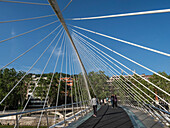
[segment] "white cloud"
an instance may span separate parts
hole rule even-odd
[[[30,68],[30,66],[22,66],[14,64],[16,65],[12,66],[9,66],[5,67],[10,69],[13,68],[17,71],[22,71],[27,72]],[[40,74],[42,71],[43,70],[33,67],[29,73],[31,73]],[[0,69],[1,68],[4,66],[0,65]]]
[[[29,73],[32,73],[39,74],[43,71],[37,68],[33,67]],[[30,66],[22,66],[20,70],[27,72],[30,68]]]
[[[11,33],[12,36],[16,35],[16,33],[14,29],[15,28],[12,28]]]
[[[63,53],[62,49],[58,48],[54,51],[54,55],[56,56],[60,55],[58,56],[64,55],[64,51]]]

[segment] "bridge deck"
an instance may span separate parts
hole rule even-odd
[[[91,117],[79,126],[77,127],[80,128],[133,128],[133,125],[129,117],[125,111],[121,108],[120,107],[116,109],[117,108],[112,108],[111,106],[105,105],[101,107],[97,114],[97,117],[93,117],[93,116]]]

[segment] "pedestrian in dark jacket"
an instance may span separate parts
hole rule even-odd
[[[114,107],[114,94],[112,94],[111,98],[111,102],[113,109]]]
[[[115,94],[114,98],[114,102],[116,108],[117,106],[117,96]]]

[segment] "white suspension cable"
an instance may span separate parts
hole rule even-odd
[[[97,62],[94,62],[94,59],[92,59],[95,64],[97,64]],[[89,57],[87,57],[87,61],[89,58],[89,62],[90,61]],[[97,56],[92,56],[95,58]],[[144,98],[145,99],[141,101],[143,101],[146,99]],[[88,50],[87,53],[89,53]],[[138,94],[137,96],[139,97]],[[143,102],[142,104],[144,105]],[[89,55],[91,55],[90,53]],[[125,88],[127,88],[126,86]],[[81,51],[82,51],[82,50],[81,49]],[[83,54],[83,56],[84,56],[84,55]],[[101,61],[102,63],[102,60]],[[89,63],[88,62],[88,64],[89,64]],[[94,64],[93,63],[93,65],[94,65]],[[117,80],[116,79],[116,81],[117,81]],[[135,93],[135,95],[136,95],[136,94]],[[131,95],[130,94],[130,96],[131,96]],[[140,97],[140,99],[141,99],[141,98]]]
[[[77,108],[77,112],[78,110],[78,99],[77,94],[78,96],[76,86],[76,82],[74,80],[74,86],[75,96]],[[75,70],[73,68],[73,64],[72,66],[72,70]]]
[[[91,100],[91,96],[89,90],[87,81],[87,77],[86,74],[87,76],[84,66],[81,64],[79,56],[76,56],[76,57],[79,61],[79,63],[82,73],[85,84],[87,89],[87,93],[89,94],[89,98],[88,96],[89,100]],[[77,55],[76,51],[74,49],[74,53]]]
[[[86,41],[87,42],[83,44],[85,44],[92,48],[92,49],[101,55],[110,62],[116,66],[121,70],[123,70],[118,66],[116,65],[111,61],[100,53],[101,51],[100,52],[96,51],[99,50],[99,49],[94,46],[88,42]],[[123,76],[126,80],[127,80],[137,88],[149,98],[154,102],[154,100],[148,95],[134,84],[126,78]],[[144,85],[130,75],[125,71],[124,70],[125,73],[136,81],[143,86],[144,86]],[[157,96],[162,100],[164,101],[164,99],[163,99],[156,94],[152,92],[155,96]],[[110,67],[120,74],[121,76],[121,73],[119,72],[111,66]],[[95,49],[90,46],[89,45],[89,44],[96,48],[97,49],[97,50],[95,50]],[[166,109],[160,105],[160,107],[164,109],[165,111]],[[101,63],[105,62],[102,58],[101,61],[102,59]],[[94,55],[97,56],[100,58],[98,55]],[[108,62],[107,65],[109,65]],[[147,90],[146,86],[145,87]],[[88,51],[87,53],[89,53]],[[166,101],[165,103],[167,103]]]
[[[70,1],[66,6],[61,12],[62,12],[71,4],[72,0],[70,0]]]
[[[92,56],[92,58],[91,57],[87,57],[86,60],[89,60],[91,64],[92,62],[93,66],[98,69],[95,65],[96,63],[99,67],[102,67],[100,65],[98,65],[98,63],[102,63],[103,65],[105,65],[104,67],[107,67],[105,69],[109,68],[112,71],[108,66],[105,65],[103,62],[105,62],[105,63],[110,66],[107,62],[105,62],[106,61],[101,58],[101,57],[98,56],[97,54],[96,54],[94,52],[89,49],[87,50],[87,46],[84,45],[83,43],[81,43],[81,46],[83,44],[83,47],[86,47],[86,48],[83,48],[85,50],[85,52],[83,52],[84,55],[81,55],[85,57],[85,55],[88,55],[89,54],[89,56]],[[96,59],[96,57],[100,58],[99,60],[101,61],[99,62],[98,59]],[[81,53],[82,53],[82,48],[78,48],[81,49]],[[93,61],[96,61],[95,64],[93,63]],[[90,61],[90,59],[93,60],[93,61]],[[79,42],[79,45],[80,45],[80,42]],[[91,53],[93,53],[91,54]],[[89,59],[89,58],[91,58]],[[86,52],[86,53],[85,53]],[[95,54],[95,55],[94,55]],[[100,59],[101,59],[101,60]]]
[[[148,90],[153,94],[158,97],[163,101],[168,104],[170,103],[167,102],[159,96],[153,92],[148,88],[140,82],[127,73],[128,72],[124,71],[127,75],[128,74],[128,76],[129,76],[140,84]],[[136,88],[137,88],[150,99],[154,102],[154,100],[147,94],[139,88],[134,84],[131,82]],[[102,55],[100,52],[96,51],[98,53],[101,55],[110,62],[116,66],[118,65],[116,65],[111,61]],[[110,67],[120,74],[118,71],[111,66]],[[165,110],[166,110],[163,106],[159,105],[159,106]],[[88,42],[84,44],[89,44],[89,42]],[[95,47],[97,49],[94,45],[93,47]],[[118,68],[120,68],[122,70],[119,66]],[[125,78],[124,75],[123,77]],[[128,78],[127,80],[129,81]],[[101,62],[102,62],[102,61],[101,60]]]
[[[141,101],[147,100],[150,103],[146,98],[143,97],[141,94],[138,93],[135,89],[132,88],[130,85],[129,85],[129,87],[128,87],[123,83],[124,86],[126,86],[125,88],[129,88],[130,86],[131,90],[138,98],[138,99],[140,99]],[[127,82],[122,79],[121,82],[123,80],[126,84],[129,84]],[[141,100],[141,98],[138,95],[142,96],[143,100]],[[145,106],[145,103],[142,103],[142,106]],[[90,60],[88,56],[86,60]],[[138,95],[136,95],[136,93],[134,93],[134,91],[138,93]],[[94,58],[96,58],[96,56],[93,56]],[[90,63],[94,63],[90,61]],[[88,50],[87,53],[89,53]],[[85,57],[84,55],[81,55]],[[116,80],[120,84],[118,81],[118,80]],[[94,66],[97,67],[93,64]],[[103,61],[101,60],[101,62]],[[154,105],[151,103],[152,105]],[[94,60],[94,59],[91,59]],[[132,89],[134,89],[132,90]],[[133,90],[135,90],[133,91]],[[82,50],[81,50],[82,51]],[[90,54],[91,55],[91,54]],[[88,63],[89,64],[89,63]],[[97,63],[96,63],[97,64]],[[98,68],[97,68],[98,69]],[[116,75],[117,75],[117,74]],[[121,77],[120,77],[121,78]],[[143,108],[143,107],[142,108]]]
[[[140,45],[127,41],[113,37],[107,35],[92,31],[93,30],[90,30],[76,26],[70,25],[72,26],[79,29],[92,33],[96,34],[97,35],[98,35],[111,39],[121,42],[127,44],[138,47],[139,48],[140,48],[150,51],[163,55],[170,57],[170,54],[168,53],[163,52],[150,48]]]
[[[125,87],[123,87],[123,85],[119,83],[118,82],[119,87],[120,87],[133,99],[143,108],[144,105],[145,107],[145,105],[142,101],[142,105],[138,102],[140,101],[136,96],[137,96],[134,92],[135,96],[133,94],[133,92],[132,94],[129,90],[129,88]]]
[[[75,81],[75,87],[77,87],[77,91],[78,93],[77,94],[79,98],[78,102],[81,104],[79,105],[82,113],[82,103],[80,94],[78,85],[76,81],[76,79]],[[72,67],[73,75],[73,79],[74,79],[76,78],[74,77],[75,73],[75,67],[74,63],[72,63]],[[73,49],[72,48],[72,50],[73,50]]]
[[[86,78],[86,76],[87,74],[82,62],[81,61],[81,60],[77,52],[76,48],[72,39],[69,31],[63,17],[57,2],[54,0],[48,0],[48,1],[56,14],[63,26],[66,31],[67,34],[69,39],[70,39],[70,41],[76,53],[80,64],[83,72],[83,76],[85,80],[86,87],[88,92],[89,97],[91,100],[91,96],[88,88],[88,84]]]
[[[79,81],[79,76],[78,75],[76,79],[77,81],[78,85],[79,84],[81,94],[82,95],[83,107],[84,105],[86,110],[86,102],[83,94],[82,87],[83,86],[80,86],[81,85]]]
[[[52,52],[51,53],[51,54],[46,63],[46,65],[45,65],[43,70],[40,76],[40,77],[36,83],[34,87],[32,91],[32,95],[33,94],[37,86],[36,85],[38,85],[39,82],[48,64],[53,54],[55,49],[56,49],[57,43],[56,44]],[[24,112],[29,102],[32,97],[32,96],[31,94],[27,101],[22,111],[23,112]],[[51,45],[57,37],[60,32],[63,28],[62,27],[58,33],[51,42]],[[19,121],[21,119],[22,115],[21,115],[18,120]],[[14,127],[15,128],[16,128],[16,123]]]
[[[112,69],[109,68],[111,70],[113,74],[115,74],[115,77],[117,75],[121,81],[123,80],[123,82],[125,82],[127,85],[128,86],[133,89],[135,92],[138,93],[139,95],[145,99],[143,101],[146,100],[149,103],[152,104],[154,106],[151,102],[148,101],[147,99],[145,98],[140,94],[134,88],[132,88],[133,87],[126,82],[125,80],[122,79],[119,75],[121,75],[122,74],[115,69],[102,59],[101,64],[104,61],[106,64],[109,65],[110,67],[112,68]],[[129,82],[134,85],[133,86],[135,86],[135,88],[136,88],[141,91],[143,94],[145,94],[149,99],[151,99],[152,101],[155,102],[155,100],[149,96],[148,94],[146,94],[144,91],[141,90],[141,89],[129,80],[123,74],[122,77],[124,77],[124,79],[126,79]],[[118,72],[119,75],[118,75],[112,70],[113,69],[117,72]],[[166,110],[163,106],[159,105],[162,109]],[[139,81],[135,79],[139,83]],[[130,76],[129,74],[126,75]],[[155,94],[155,93],[154,93]]]
[[[150,108],[147,106],[145,105],[145,103],[142,102],[142,106],[141,106],[141,103],[138,102],[139,105],[143,108],[143,111],[145,111],[150,114],[154,117],[159,119],[161,117],[160,114],[155,114],[155,113],[153,113],[150,111],[149,110],[155,111],[153,110],[153,108]],[[126,87],[124,88],[124,87],[121,87],[123,89],[124,92],[128,93],[128,90],[126,91]],[[132,99],[134,99],[134,97],[133,94],[129,96],[132,97]],[[136,107],[135,108],[140,109]],[[145,110],[145,108],[148,108]],[[148,110],[148,109],[150,109]],[[120,85],[121,86],[121,85]],[[133,104],[133,103],[132,103]],[[141,109],[140,110],[141,110]]]
[[[98,65],[98,63],[103,63],[102,60],[100,62],[98,62],[98,60],[97,60],[95,55],[93,55],[93,58],[91,58],[89,59],[89,57],[86,58],[86,60],[88,60],[90,62],[86,64],[88,64],[91,63],[96,69],[99,70],[99,68],[96,67],[96,65],[98,65],[98,67],[102,67]],[[85,55],[87,55],[84,53],[84,55],[81,56],[86,57]],[[107,66],[104,66],[105,69],[108,68]],[[102,75],[107,80],[107,78],[106,77]],[[92,56],[92,54],[89,54],[90,56]],[[86,52],[89,53],[89,51]],[[93,60],[92,62],[91,60]],[[88,66],[91,67],[91,66]],[[96,63],[94,64],[94,63]],[[95,65],[95,64],[97,64]],[[82,50],[81,50],[82,51]],[[82,53],[82,52],[81,52]],[[96,61],[96,62],[95,61]],[[102,66],[103,67],[103,66]],[[109,68],[110,69],[110,68]]]
[[[60,77],[58,88],[57,93],[56,106],[58,106],[59,93],[61,85],[61,81],[62,73],[64,58],[64,56],[66,44],[64,44],[64,48],[63,53],[61,66]],[[54,123],[56,123],[56,109],[55,112]],[[64,39],[65,39],[65,38],[64,37]]]
[[[71,86],[70,84],[71,90],[71,97],[72,111],[73,115],[74,113],[75,121],[76,119],[74,109],[74,107],[73,102],[74,104],[73,99],[73,91],[72,87],[73,85],[73,81]],[[74,73],[73,75],[72,73],[71,70],[72,72],[71,65],[71,54],[69,54],[69,65],[70,73],[70,77],[71,79],[73,77],[72,81],[73,80],[74,82]],[[71,78],[71,73],[72,75],[72,76]]]
[[[80,92],[81,92],[82,100],[83,101],[83,105],[85,106],[86,109],[86,104],[84,102],[85,100],[82,92],[82,88],[80,87],[81,84],[79,84],[80,82],[79,81],[81,78],[79,77],[79,75],[77,76],[77,78],[75,77],[74,85],[76,86],[76,83],[80,87]],[[79,64],[77,66],[72,66],[72,68],[74,67],[75,72],[77,72],[75,67],[77,67]],[[74,41],[74,38],[73,38]],[[77,48],[77,45],[76,48]],[[76,43],[76,42],[75,43]],[[75,44],[76,45],[76,44]],[[77,49],[78,50],[78,49]],[[73,54],[74,55],[74,54]]]
[[[78,48],[79,52],[83,55],[81,56],[84,57],[88,55],[86,54],[92,55],[88,52],[84,53],[84,51],[82,51],[82,48],[78,45],[77,46],[79,49]],[[76,43],[78,42],[76,41],[74,42],[77,44],[80,44],[78,43],[80,42]],[[94,58],[91,58],[91,60],[95,61],[94,60]],[[86,60],[90,59],[88,57],[87,59],[84,59]],[[74,36],[73,39],[75,39]],[[94,64],[93,64],[94,66],[96,65]],[[93,89],[92,87],[93,91],[95,90]],[[79,50],[80,48],[81,50]],[[85,62],[87,61],[83,61]],[[91,63],[93,63],[92,61]],[[83,53],[82,54],[82,52],[83,52]],[[95,59],[96,59],[96,58],[95,57]],[[96,62],[96,64],[97,64],[97,63]],[[99,67],[100,67],[100,66],[99,65]],[[98,69],[98,68],[97,67],[97,69]],[[89,81],[90,81],[90,80],[89,79]],[[91,85],[92,85],[92,84],[91,83]],[[104,87],[105,89],[105,86]],[[96,95],[96,94],[95,93],[95,95]]]
[[[82,97],[83,104],[85,107],[86,109],[86,106],[84,102],[85,100],[83,95],[81,86],[80,85],[82,84],[79,84],[79,79],[80,79],[78,75],[77,78],[75,76],[75,82],[77,82],[77,84],[78,84],[80,88],[80,92]],[[74,51],[73,50],[72,56],[72,60],[74,60],[73,55],[75,55],[76,56]],[[80,67],[79,66],[79,64],[74,63],[76,64],[75,67]],[[76,68],[73,69],[75,69],[75,73],[77,73],[77,72]],[[74,67],[73,65],[72,68]]]
[[[51,58],[54,53],[55,50],[58,44],[59,43],[56,43],[47,61],[41,74],[39,79],[36,83],[34,87],[32,93],[33,94],[37,86],[36,85],[38,85],[39,82],[42,76],[43,75],[46,68]],[[62,35],[63,31],[62,33],[61,31],[64,29],[62,27],[60,30],[51,42],[52,43],[53,43],[59,34],[61,32],[61,35]],[[33,95],[31,95],[27,101],[26,105],[25,105],[23,110],[21,111],[24,111],[27,106],[27,105],[29,102],[32,96]]]
[[[147,94],[144,92],[139,88],[135,85],[133,83],[132,84],[142,92],[145,94]],[[113,63],[115,66],[118,67],[120,70],[123,70],[111,61],[109,60],[109,62]],[[153,102],[154,100],[151,97],[147,95],[149,98],[152,99]],[[116,72],[119,72],[116,70],[111,66]],[[138,80],[135,79],[135,81],[137,81],[139,83]],[[130,75],[126,73],[127,75],[131,76]],[[101,55],[101,53],[100,52],[98,52]],[[89,43],[88,41],[87,43]],[[94,45],[93,47],[95,47]],[[108,60],[107,58],[106,59]],[[125,78],[124,76],[123,77]],[[132,78],[134,79],[133,77]],[[163,99],[161,98],[161,99]],[[165,110],[165,109],[163,108]],[[91,45],[91,44],[90,45]],[[91,46],[90,46],[91,47]],[[102,55],[103,56],[103,55]],[[120,73],[119,73],[120,74]],[[129,81],[129,80],[128,80]],[[154,93],[155,94],[155,93]],[[162,107],[162,106],[161,106]]]
[[[95,96],[96,94],[96,93],[92,84],[91,83],[90,79],[89,79],[87,75],[87,79],[89,83],[94,94]]]
[[[92,39],[88,37],[85,38],[89,38],[87,39],[91,40],[97,44],[103,47],[116,54],[124,58],[137,65],[155,74],[169,81],[170,81],[170,79],[169,79],[165,77],[160,74],[159,74],[156,72],[146,67],[131,59],[115,51],[111,49],[96,41],[95,41]],[[81,34],[76,31],[72,29],[74,31],[81,35]]]
[[[93,66],[97,68],[97,69],[99,69],[95,66],[96,65],[92,63],[94,62],[90,61],[89,57],[84,56],[88,54],[82,53],[82,48],[81,51],[80,53],[81,53],[83,57],[87,57],[84,59],[88,60],[91,64],[93,64]],[[91,58],[93,61],[95,60]],[[90,53],[89,55],[91,55]],[[88,62],[87,64],[89,64]],[[88,53],[88,52],[87,51],[87,53]],[[94,58],[95,58],[95,57],[94,56]],[[101,60],[101,62],[102,62],[102,61]],[[96,62],[96,64],[97,64],[97,63]],[[90,67],[90,66],[89,65],[89,67]],[[116,81],[117,81],[117,80],[116,79]],[[119,82],[119,84],[120,84],[120,83]]]
[[[127,85],[122,82],[124,81],[120,81],[116,80],[116,82],[119,86],[120,87],[125,90],[125,92],[129,94],[129,96],[132,96],[132,99],[137,99],[135,101],[139,102],[139,101],[143,101],[135,92],[134,94],[134,90],[133,92],[128,86],[125,86]],[[145,101],[144,103],[142,102],[144,105]],[[135,96],[134,97],[134,95],[135,95]],[[141,100],[139,100],[139,99],[140,99]]]
[[[1,105],[2,103],[8,96],[9,94],[10,96],[10,93],[16,88],[14,87],[18,87],[17,86],[22,80],[29,72],[35,65],[40,59],[48,49],[51,45],[52,44],[51,42],[48,46],[39,57],[30,68],[25,74],[17,83],[10,91],[11,92],[7,92],[9,93],[4,97],[0,103]]]
[[[156,10],[148,11],[136,12],[130,13],[118,14],[110,15],[102,16],[88,17],[82,18],[78,18],[66,19],[69,20],[89,20],[96,19],[111,18],[119,17],[130,16],[143,15],[152,14],[165,13],[169,13],[170,11],[170,9],[164,9],[160,10]]]
[[[27,2],[15,1],[4,0],[0,0],[0,2],[5,2],[14,3],[27,4],[40,5],[51,5],[49,4],[41,3],[37,3]]]
[[[30,18],[21,19],[13,20],[4,21],[0,21],[0,23],[8,23],[12,22],[23,21],[37,19],[44,18],[53,16],[57,16],[54,14],[50,15],[42,16]]]
[[[167,102],[162,98],[158,95],[156,94],[144,85],[132,76],[130,75],[125,71],[124,71],[126,74],[136,81],[148,90],[153,94],[158,97],[163,101],[168,104],[170,103]],[[155,102],[150,96],[143,91],[130,81],[126,78],[123,76],[126,80],[127,80],[132,84],[139,90],[144,94],[150,99],[154,102]],[[116,65],[111,61],[102,55],[103,57],[116,66],[121,70],[123,70],[121,68]],[[120,74],[120,72],[119,72],[111,66],[110,67]],[[159,105],[162,109],[166,110],[163,106]],[[101,53],[97,51],[100,55],[101,55]],[[103,62],[102,60],[101,62]],[[88,42],[87,41],[87,43],[88,43]],[[94,45],[94,47],[95,47],[95,46]]]
[[[66,47],[66,60],[65,60],[66,62],[65,62],[66,63],[66,81],[65,81],[65,114],[64,114],[64,121],[66,123],[66,108],[68,107],[66,105],[67,104],[67,95],[69,95],[67,94],[67,81],[68,81],[68,77],[67,77],[67,56],[69,55],[67,54],[68,51],[67,50],[69,49]],[[67,45],[66,45],[67,46]]]
[[[121,88],[120,89],[120,93],[122,94],[122,98],[124,97],[128,97],[125,95],[125,91]],[[132,106],[132,104],[130,100],[128,99],[130,98],[125,98],[127,99],[123,101],[126,101],[127,104],[127,101],[129,105]],[[118,87],[117,83],[116,86],[117,87]],[[122,101],[121,100],[121,102],[122,102]]]
[[[35,47],[43,41],[53,33],[61,26],[61,24],[57,27],[50,33],[41,40],[36,44],[23,53],[17,57],[7,64],[0,69],[1,71],[3,69],[18,59],[24,55]]]
[[[48,97],[51,87],[51,85],[53,81],[54,76],[58,62],[60,55],[59,53],[55,64],[55,66],[53,72],[53,73],[50,83],[47,94],[45,98],[45,103],[44,101],[43,109],[44,109],[47,102]],[[39,121],[37,128],[39,128],[41,121],[43,112],[42,110]],[[56,44],[58,44],[61,38],[61,36],[62,36],[64,31],[63,31],[60,36]],[[60,48],[60,52],[62,47],[63,42],[62,42]],[[54,50],[55,50],[55,49],[54,48]]]
[[[0,41],[0,43],[10,40],[15,38],[29,33],[42,28],[50,25],[54,23],[58,22],[58,20],[56,21],[54,21],[45,25],[42,26],[35,29],[33,29],[23,33],[17,35],[6,39]]]
[[[92,84],[91,83],[91,82],[87,76],[87,79],[91,87],[94,94],[95,96],[96,94],[96,93]]]
[[[86,59],[87,60],[95,66],[93,67],[96,67],[98,69],[93,63],[92,60],[91,62],[88,56]],[[86,57],[83,55],[82,55],[82,56]],[[105,79],[107,80],[106,77]],[[87,64],[89,64],[88,62]],[[95,57],[94,56],[94,58],[95,58]],[[102,61],[101,60],[101,62],[102,62]],[[96,64],[97,64],[97,63],[96,62]],[[89,67],[90,67],[90,66],[89,65]],[[116,79],[116,81],[117,81],[117,80]],[[120,83],[119,82],[119,84],[120,84]],[[136,94],[135,93],[135,95],[136,95]]]
[[[127,82],[122,79],[121,82],[122,80],[128,85],[126,86],[129,86],[131,88],[141,96],[143,97],[141,98],[143,98],[145,99],[141,101],[147,100],[150,104],[152,104],[153,107],[154,105],[151,103],[145,98],[140,94],[135,90],[127,83],[126,83]],[[161,106],[161,109],[162,107],[165,111],[166,109],[165,108]],[[155,101],[153,100],[152,100],[153,102]],[[119,78],[121,78],[120,76]],[[101,62],[102,62],[102,61],[101,60]],[[115,74],[115,73],[114,72],[114,74]],[[124,77],[124,76],[123,75],[123,77]],[[147,106],[146,105],[146,107],[147,107]],[[151,107],[151,109],[152,109],[152,108]],[[156,116],[157,116],[157,115],[156,114]]]
[[[80,109],[83,109],[82,106],[84,107],[84,103],[83,96],[81,92],[80,84],[78,83],[76,77],[75,79],[77,86],[79,95],[80,103],[81,108]],[[75,70],[76,72],[76,69]],[[82,111],[83,110],[81,110],[81,111]]]
[[[118,61],[111,57],[112,56],[107,55],[107,56],[118,63],[124,67],[137,75],[141,78],[143,79],[154,86],[155,87],[163,92],[169,96],[170,96],[170,94],[165,91],[154,84],[148,80],[142,77],[127,67]],[[79,33],[77,34],[81,35],[86,38],[94,42],[95,43],[96,43],[109,50],[113,52],[115,52],[109,48],[105,46],[90,38],[74,30],[74,32]],[[167,78],[155,72],[150,69],[148,69],[157,75],[169,81],[170,81],[170,79]],[[124,56],[118,53],[118,55],[120,55],[126,58],[128,58]],[[100,50],[102,53],[107,54],[105,53],[104,52]],[[148,68],[145,67],[147,70]],[[137,63],[134,61],[133,61],[133,62]],[[117,53],[116,51],[115,53]],[[141,66],[143,67],[145,66]]]
[[[86,47],[86,51],[88,49],[87,46],[85,46],[82,42],[84,42],[83,40],[80,40],[79,38],[78,39],[76,39],[77,37],[74,37],[74,34],[73,37],[75,39],[75,41],[79,48],[80,43],[81,43],[81,45],[83,45],[83,47]],[[92,54],[94,55],[94,52],[91,52],[91,51],[89,52],[88,50],[86,53],[84,53],[84,55],[81,56],[87,55],[88,53],[90,56]],[[97,70],[96,71],[99,71],[100,69],[97,68]],[[80,49],[85,49],[85,48],[80,48]],[[100,62],[95,64],[100,64]],[[94,58],[90,59],[93,60]],[[81,52],[81,50],[78,51]],[[96,56],[99,56],[95,54]],[[95,59],[98,60],[95,58]],[[74,33],[75,34],[75,33]],[[100,67],[100,66],[99,67]]]
[[[84,50],[82,50],[82,48],[80,46],[77,46],[78,48],[81,49],[81,50],[78,51],[81,53],[82,57],[84,57],[85,59],[88,60],[93,66],[89,66],[89,68],[90,68],[94,66],[94,68],[96,68],[96,71],[102,70],[100,69],[98,67],[100,67],[100,68],[103,67],[103,65],[99,65],[98,63],[101,63],[101,62],[99,62],[99,60],[96,59],[96,57],[94,57],[94,55],[91,54],[91,52],[89,53],[89,51],[88,52],[84,52]],[[90,64],[85,61],[83,62],[87,64]],[[85,56],[89,55],[88,57]],[[92,57],[89,57],[89,56],[92,56]],[[91,60],[93,60],[92,62]],[[104,67],[106,69],[106,67]],[[98,65],[96,66],[96,65]],[[97,66],[99,66],[97,67]],[[95,69],[94,70],[95,70]]]

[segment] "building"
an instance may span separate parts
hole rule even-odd
[[[33,92],[32,91],[34,87],[36,87],[40,86],[40,85],[36,83],[40,80],[40,76],[35,74],[31,74],[31,81],[26,85],[28,85],[27,90],[27,96],[26,94],[27,100],[31,95],[31,98],[28,105],[28,108],[39,108],[43,107],[43,106],[45,102],[45,100],[40,97],[35,96]],[[73,78],[71,77],[63,77],[65,78],[60,78],[60,80],[67,83],[67,86],[72,87],[73,85]],[[41,79],[47,80],[49,78],[45,77],[41,77]],[[69,94],[69,90],[68,89],[66,93],[67,95]],[[63,92],[62,90],[61,93],[65,94],[64,90]],[[58,84],[57,84],[54,86],[58,86]]]
[[[37,87],[38,86],[37,81],[40,80],[40,77],[36,77],[36,75],[32,75],[32,79],[28,85],[27,94],[27,98],[30,96],[34,97],[32,93],[32,89],[35,85]],[[47,77],[42,77],[42,79],[47,80]]]
[[[113,75],[113,76],[108,79],[110,80],[107,80],[107,83],[112,83],[113,81],[121,79],[120,78],[120,76],[124,76],[123,77],[128,79],[134,76],[135,74],[131,75]],[[150,77],[151,79],[152,75],[148,75],[142,74],[143,75],[139,75],[142,77],[148,80],[149,80]]]
[[[28,108],[42,108],[45,102],[45,100],[41,100],[41,98],[40,97],[36,97],[34,96],[32,91],[34,87],[40,86],[37,84],[38,80],[40,80],[40,77],[35,76],[37,75],[33,75],[31,76],[31,80],[28,84],[27,93],[26,98],[28,99],[31,95],[31,98],[28,104]],[[42,79],[47,80],[47,77],[42,77]]]
[[[69,86],[73,86],[73,78],[69,77],[64,77],[66,78],[60,78],[61,81],[67,82],[68,87]]]
[[[119,89],[119,87],[117,87],[113,86],[113,82],[119,80],[120,78],[120,76],[122,76],[127,79],[131,79],[131,77],[132,77],[136,74],[130,75],[123,75],[123,72],[122,75],[113,75],[113,76],[108,79],[110,80],[107,80],[107,84],[109,88],[109,91],[113,93],[114,91],[118,91]],[[151,79],[152,75],[148,75],[142,74],[143,75],[139,75],[142,77],[148,80],[149,80],[150,77]]]

